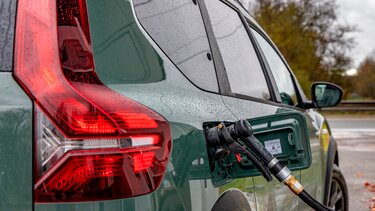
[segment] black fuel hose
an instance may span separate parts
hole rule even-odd
[[[308,194],[304,189],[303,191],[298,194],[298,195],[301,199],[302,200],[308,205],[315,210],[320,211],[332,211],[334,210],[323,205],[315,199]]]
[[[254,159],[259,158],[259,162],[255,164],[261,164],[262,167],[256,166],[263,174],[268,181],[272,180],[272,178],[269,174],[270,171],[279,181],[284,183],[295,194],[308,205],[315,210],[320,211],[333,211],[333,209],[327,207],[319,202],[306,192],[298,180],[293,176],[291,171],[268,151],[253,134],[251,126],[247,120],[239,120],[227,126],[223,122],[214,128],[211,128],[206,134],[207,144],[213,146],[230,146],[229,148],[232,152],[246,154],[249,158]],[[247,147],[244,147],[238,143],[241,139]],[[262,163],[266,164],[269,171],[265,170]],[[257,156],[252,155],[251,151],[256,155]]]
[[[229,132],[232,139],[240,138],[261,160],[267,164],[270,171],[278,180],[286,185],[298,196],[308,205],[312,208],[318,211],[332,211],[334,210],[325,206],[319,202],[306,192],[301,184],[291,175],[291,171],[274,157],[259,141],[253,134],[252,128],[248,121],[244,120],[239,120],[231,126],[227,127]]]

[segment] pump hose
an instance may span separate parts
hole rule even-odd
[[[304,190],[297,195],[308,205],[312,208],[318,211],[332,211],[334,210],[327,207],[326,207],[312,197]]]
[[[230,146],[231,151],[236,153],[241,152],[245,154],[250,158],[256,160],[256,157],[251,154],[250,149],[260,160],[257,164],[266,163],[269,172],[263,169],[266,168],[257,166],[262,172],[268,182],[273,179],[269,174],[270,171],[279,181],[284,183],[292,192],[298,196],[308,205],[312,208],[318,211],[333,211],[333,209],[326,207],[315,199],[304,190],[304,188],[297,179],[293,176],[291,171],[268,151],[253,134],[253,132],[250,123],[246,120],[240,120],[232,124],[227,126],[223,123],[212,129],[207,132],[208,136],[208,144],[215,145],[225,145]],[[242,145],[238,143],[241,139],[247,147],[242,147]]]
[[[333,209],[327,207],[322,204],[315,199],[304,190],[304,188],[296,178],[291,174],[289,174],[287,178],[288,179],[283,180],[283,182],[293,193],[299,197],[308,205],[315,210],[320,211],[333,211]],[[284,169],[286,168],[285,166]]]

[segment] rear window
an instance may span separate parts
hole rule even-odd
[[[190,81],[200,88],[214,92],[218,92],[218,85],[213,62],[209,57],[211,57],[210,48],[201,13],[198,5],[194,4],[192,0],[156,0],[152,1],[148,0],[134,0],[134,5],[137,17],[144,28],[159,46]]]
[[[0,71],[12,71],[13,55],[14,29],[15,20],[16,6],[17,1],[15,0],[0,0]]]

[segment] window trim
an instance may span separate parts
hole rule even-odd
[[[270,95],[270,101],[276,101],[276,103],[278,99],[277,96],[278,90],[273,89],[275,88],[276,83],[273,76],[270,71],[270,69],[268,66],[268,64],[265,59],[264,55],[262,51],[260,51],[260,47],[249,27],[247,22],[248,22],[246,18],[240,12],[240,18],[246,30],[250,40],[256,53],[258,59],[264,76],[267,84]]]
[[[216,75],[219,89],[219,94],[221,94],[229,96],[233,96],[233,94],[231,90],[228,77],[225,68],[224,62],[218,44],[216,40],[211,22],[206,4],[204,0],[197,0],[198,5],[202,17],[208,40],[209,45],[211,49],[212,57],[213,62]]]
[[[215,36],[213,30],[206,5],[205,6],[204,0],[199,0],[197,5],[203,5],[201,13],[203,17],[206,28],[208,28],[208,38],[210,43],[213,42],[217,51],[218,55],[213,55],[214,61],[218,59],[220,64],[218,69],[216,69],[219,82],[219,87],[221,87],[221,82],[224,82],[226,86],[227,84],[229,89],[224,92],[220,92],[221,95],[226,96],[234,97],[258,102],[275,105],[275,100],[277,95],[274,92],[273,86],[268,74],[267,75],[268,70],[265,69],[263,61],[260,57],[260,53],[256,47],[253,39],[250,33],[251,33],[247,25],[247,19],[237,7],[230,2],[226,0],[218,0],[235,11],[240,19],[252,44],[263,73],[267,85],[268,91],[270,95],[270,99],[268,100],[247,95],[231,92],[230,85],[227,73],[222,56],[221,51],[218,46],[218,44]],[[207,23],[205,19],[208,19]],[[219,76],[224,76],[222,78]]]
[[[219,94],[223,96],[233,97],[237,98],[261,103],[270,105],[298,110],[302,112],[305,110],[303,106],[305,101],[301,96],[301,91],[296,85],[295,81],[296,79],[294,73],[290,69],[289,65],[285,61],[284,57],[280,56],[280,53],[276,47],[276,52],[279,56],[283,62],[286,66],[292,77],[293,84],[295,88],[298,100],[298,105],[294,106],[286,105],[281,103],[281,98],[277,87],[276,82],[262,51],[259,45],[251,31],[250,27],[258,32],[271,44],[272,48],[275,48],[273,43],[269,41],[268,37],[264,35],[263,31],[259,29],[259,27],[243,14],[233,3],[228,0],[218,0],[225,4],[229,7],[235,10],[243,22],[242,18],[246,21],[243,24],[247,30],[251,33],[247,32],[250,39],[258,56],[258,52],[261,58],[258,57],[260,63],[264,73],[264,76],[269,79],[270,84],[268,84],[268,80],[266,78],[267,86],[271,86],[269,90],[271,96],[271,100],[267,100],[246,95],[238,94],[232,92],[230,88],[229,80],[225,68],[221,53],[216,40],[211,23],[206,5],[204,0],[197,0],[201,13],[206,30],[209,42],[211,48],[214,65],[217,76],[219,88]],[[274,94],[275,98],[272,97]]]
[[[280,52],[270,39],[266,36],[264,32],[257,27],[259,26],[257,26],[250,21],[248,19],[248,27],[254,30],[260,34],[265,40],[274,50],[284,64],[290,74],[297,97],[297,101],[298,101],[296,106],[287,105],[282,103],[281,99],[277,85],[267,60],[265,56],[263,51],[260,46],[254,35],[254,39],[257,44],[256,46],[258,47],[260,52],[262,52],[263,57],[262,58],[267,65],[266,65],[268,69],[268,73],[275,83],[273,84],[275,92],[278,93],[278,98],[280,98],[280,101],[274,101],[283,107],[293,108],[297,108],[299,110],[304,110],[304,105],[306,100],[302,97],[301,91],[298,87],[296,83],[296,78],[290,67]]]

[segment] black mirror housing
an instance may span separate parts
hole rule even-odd
[[[343,92],[342,88],[334,84],[325,82],[316,82],[312,84],[311,91],[312,102],[316,108],[334,107],[334,106],[338,105],[341,101],[343,96]]]

